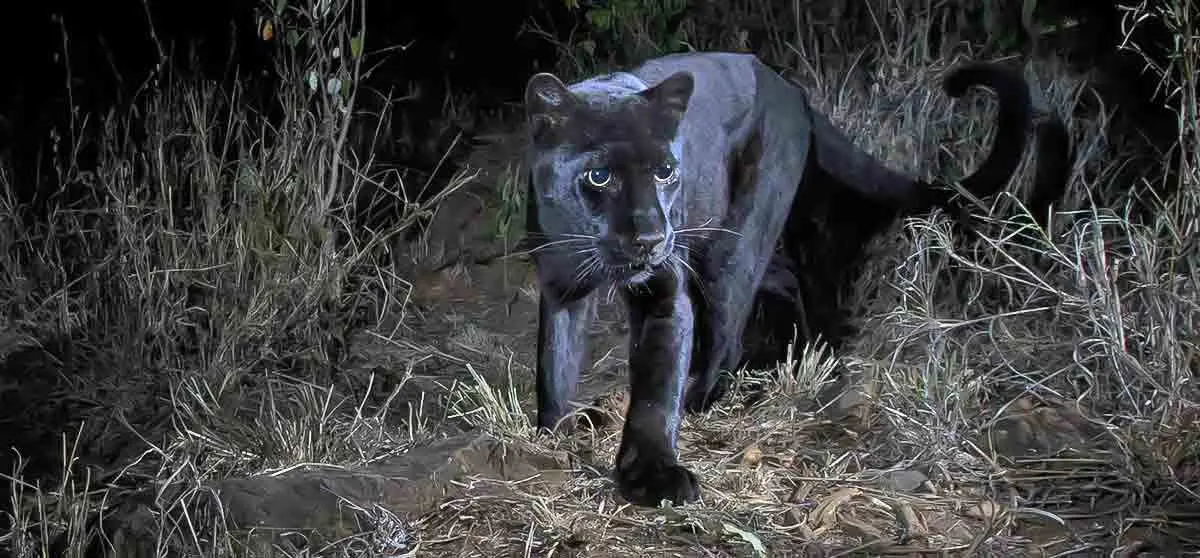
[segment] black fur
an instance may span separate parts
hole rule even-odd
[[[724,394],[720,371],[735,369],[742,357],[743,335],[755,297],[763,292],[787,301],[804,293],[795,268],[805,262],[801,248],[788,240],[801,226],[801,201],[824,192],[847,190],[903,213],[953,206],[954,192],[947,184],[917,180],[888,169],[851,143],[826,117],[813,110],[803,93],[748,54],[694,53],[652,59],[631,72],[598,77],[569,87],[547,73],[532,77],[524,95],[532,143],[528,153],[530,182],[527,229],[541,288],[537,382],[539,427],[552,428],[567,413],[587,347],[587,328],[600,295],[620,291],[630,318],[630,402],[614,473],[622,497],[639,505],[654,505],[664,498],[676,503],[695,500],[699,493],[695,477],[678,463],[675,446],[682,410],[705,411]],[[1000,100],[999,125],[990,155],[978,171],[959,181],[972,194],[983,197],[1005,187],[1021,160],[1032,119],[1030,93],[1020,74],[993,64],[970,64],[951,72],[944,83],[948,95],[959,96],[975,84],[994,89]]]

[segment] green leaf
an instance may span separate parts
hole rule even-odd
[[[278,16],[282,15],[287,6],[287,0],[276,0],[274,7],[274,15]]]
[[[587,12],[586,19],[595,27],[601,30],[607,30],[611,28],[614,14],[612,10],[608,9],[595,9]]]
[[[362,53],[363,43],[364,41],[362,32],[361,32],[350,40],[350,47],[351,57],[356,59],[360,57]]]
[[[725,533],[736,535],[749,544],[754,550],[757,555],[761,556],[765,556],[767,552],[765,546],[757,535],[727,522],[723,522],[723,529]]]

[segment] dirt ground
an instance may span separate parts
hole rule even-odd
[[[1061,525],[1056,519],[1019,509],[1010,488],[948,485],[939,471],[907,466],[910,456],[882,455],[870,448],[889,433],[873,426],[870,381],[782,388],[764,376],[745,379],[729,398],[708,415],[686,419],[680,444],[682,458],[702,479],[704,503],[677,509],[638,509],[621,502],[608,476],[619,433],[625,385],[625,326],[617,306],[605,305],[593,327],[592,355],[576,400],[596,405],[595,426],[549,437],[529,438],[525,423],[491,419],[486,429],[428,398],[424,414],[444,417],[428,440],[390,458],[356,469],[304,467],[270,476],[222,480],[193,496],[192,506],[220,518],[260,555],[337,555],[414,556],[775,556],[996,556],[1101,555],[1103,526],[1083,517]],[[496,171],[485,162],[498,156],[484,148],[476,156],[484,161],[478,180],[446,200],[425,235],[399,251],[399,274],[413,278],[409,304],[390,339],[404,339],[404,350],[386,338],[365,336],[355,341],[365,364],[385,377],[381,383],[400,382],[399,371],[400,353],[423,354],[405,379],[407,390],[392,406],[475,382],[472,369],[499,393],[511,389],[510,413],[532,419],[537,305],[531,263],[498,240],[493,228]],[[974,441],[991,455],[1013,460],[1087,448],[1108,456],[1096,427],[1066,407],[1023,398]],[[127,555],[149,554],[148,507],[127,504],[115,517],[111,531]],[[1131,528],[1117,555],[1134,556],[1149,542]],[[1072,464],[1045,470],[1043,481],[1071,473]],[[1167,547],[1143,556],[1172,556]]]

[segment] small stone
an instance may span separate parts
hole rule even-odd
[[[742,464],[753,467],[757,465],[762,461],[763,453],[757,444],[752,444],[743,450],[742,460]]]
[[[924,486],[929,480],[927,476],[921,472],[916,470],[898,470],[885,472],[879,479],[880,486],[898,492],[910,493],[916,492]]]

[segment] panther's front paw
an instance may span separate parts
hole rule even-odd
[[[636,505],[651,507],[656,507],[664,498],[675,505],[696,501],[699,496],[699,488],[697,480],[693,473],[673,460],[657,459],[639,459],[633,458],[626,467],[618,466],[616,480],[620,494],[626,500]],[[618,463],[624,461],[618,456]]]
[[[711,407],[725,396],[729,387],[729,381],[723,374],[715,383],[710,390],[705,391],[703,385],[698,382],[692,384],[687,390],[685,396],[685,408],[688,413],[700,413],[708,411]]]

